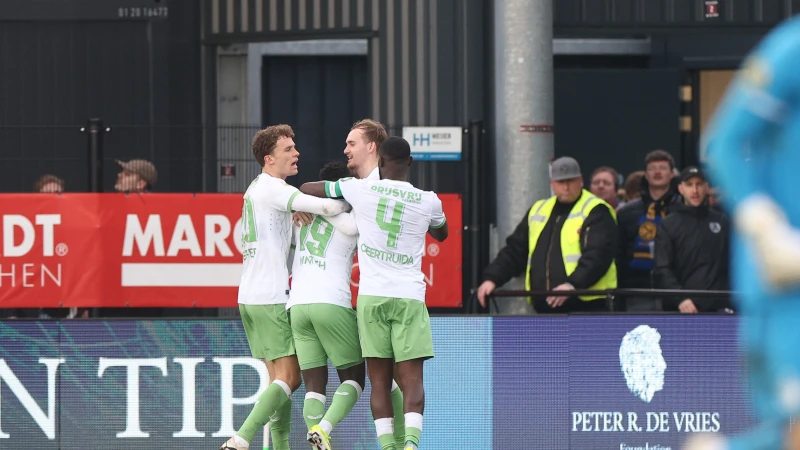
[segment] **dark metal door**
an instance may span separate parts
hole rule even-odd
[[[367,61],[366,56],[290,56],[284,57],[266,56],[263,61],[262,72],[262,89],[263,95],[262,110],[263,126],[285,123],[292,126],[296,134],[295,141],[300,152],[299,175],[286,180],[295,185],[309,181],[317,181],[320,168],[326,163],[334,159],[344,160],[345,139],[353,123],[367,117],[369,100]]]
[[[570,69],[555,71],[555,119],[556,123],[555,146],[555,156],[572,156],[579,161],[588,188],[591,171],[600,166],[611,166],[624,175],[644,168],[644,157],[650,151],[661,148],[672,154],[680,167],[685,162],[681,160],[681,133],[679,129],[680,104],[678,95],[680,76],[677,70],[626,69],[620,70],[594,69]]]

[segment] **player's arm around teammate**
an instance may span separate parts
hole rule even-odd
[[[221,449],[230,450],[248,449],[256,433],[270,421],[274,450],[288,450],[288,436],[290,432],[291,394],[300,386],[300,373],[285,305],[289,294],[287,258],[290,252],[292,232],[291,211],[298,210],[325,215],[337,215],[350,207],[345,202],[324,200],[304,195],[285,182],[286,177],[297,174],[299,155],[293,140],[294,133],[289,125],[275,125],[258,132],[253,141],[253,154],[263,171],[251,184],[244,196],[242,242],[243,264],[238,296],[242,321],[253,357],[264,360],[272,381],[255,404],[250,414],[235,436],[222,445]]]

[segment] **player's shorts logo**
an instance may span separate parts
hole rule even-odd
[[[646,325],[641,325],[625,334],[622,340],[619,351],[621,369],[625,377],[629,390],[643,401],[649,403],[653,398],[655,393],[663,389],[664,385],[664,376],[667,365],[663,357],[660,345],[660,335],[656,329]]]

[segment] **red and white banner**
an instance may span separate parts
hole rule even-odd
[[[240,194],[157,194],[135,195],[113,194],[1,194],[2,227],[0,234],[0,308],[22,307],[175,307],[235,307],[242,260],[240,247],[242,198]],[[427,303],[429,307],[460,307],[462,286],[461,196],[456,194],[440,194],[452,234],[443,244],[428,238],[422,264],[428,288]],[[357,294],[358,270],[354,267],[352,289]]]

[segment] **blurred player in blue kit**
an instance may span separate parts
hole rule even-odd
[[[800,426],[789,427],[790,420],[800,414],[800,192],[797,182],[800,171],[800,17],[795,17],[773,29],[748,57],[721,104],[702,143],[707,153],[706,168],[723,193],[724,206],[732,216],[736,231],[732,244],[732,277],[741,314],[740,343],[746,355],[758,426],[748,434],[726,439],[713,435],[697,436],[686,448],[723,450],[800,449]]]

